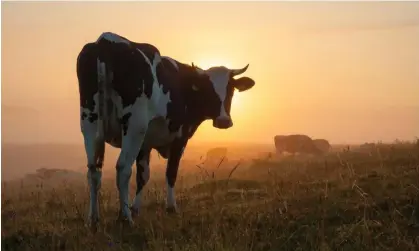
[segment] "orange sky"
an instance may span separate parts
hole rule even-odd
[[[218,63],[237,68],[251,64],[245,75],[254,78],[256,86],[247,92],[236,93],[232,109],[234,128],[223,131],[212,128],[211,122],[204,124],[194,137],[194,141],[229,141],[270,142],[275,134],[301,133],[328,139],[333,143],[352,143],[377,140],[412,139],[419,134],[419,2],[353,2],[349,3],[331,2],[316,3],[304,2],[229,2],[196,3],[186,2],[113,2],[91,3],[48,2],[40,3],[2,2],[2,141],[52,141],[82,143],[80,129],[77,79],[75,69],[77,55],[85,43],[95,40],[103,31],[112,31],[135,41],[153,43],[164,54],[186,63],[193,62],[205,68]]]

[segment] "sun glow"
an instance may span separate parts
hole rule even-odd
[[[237,110],[238,110],[237,108],[239,107],[241,102],[240,101],[240,95],[236,90],[232,99],[232,109]]]
[[[231,64],[228,60],[224,59],[201,59],[203,60],[198,60],[193,62],[195,65],[205,70],[206,70],[212,67],[219,66],[224,66],[228,68],[232,67],[231,66]]]

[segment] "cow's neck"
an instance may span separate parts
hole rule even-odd
[[[204,106],[200,100],[202,99],[196,97],[197,94],[193,90],[193,84],[197,84],[194,82],[200,81],[199,78],[195,78],[195,75],[198,76],[193,68],[189,65],[177,62],[179,68],[180,80],[180,93],[182,104],[178,104],[185,108],[185,114],[184,120],[188,127],[192,129],[190,136],[191,137],[201,123],[205,121],[208,117],[202,112],[206,110]]]
[[[204,109],[200,108],[198,104],[194,102],[193,103],[191,99],[185,99],[185,123],[189,129],[190,130],[189,137],[189,138],[193,136],[193,135],[197,129],[207,118],[202,112]]]
[[[195,106],[193,105],[195,104],[186,104],[186,115],[185,117],[188,124],[192,127],[197,127],[204,122],[207,118],[200,113],[199,114],[200,109]]]

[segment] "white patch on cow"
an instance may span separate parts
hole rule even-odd
[[[162,56],[162,58],[164,58],[170,61],[174,66],[178,71],[179,69],[179,67],[175,60],[167,56]]]
[[[106,80],[106,67],[105,63],[100,61],[98,57],[97,62],[97,67],[98,81],[101,82],[105,82]]]
[[[130,42],[129,41],[114,33],[110,32],[105,32],[101,34],[101,35],[97,40],[97,42],[103,39],[116,43],[121,43],[130,44]]]
[[[153,85],[153,97],[155,92],[156,94],[155,96],[159,95],[158,96],[160,97],[154,97],[156,98],[157,103],[155,106],[156,116],[160,116],[165,117],[167,116],[167,104],[172,101],[171,100],[170,95],[170,91],[169,91],[166,93],[163,92],[163,88],[162,86],[160,87],[157,85]]]
[[[180,137],[181,129],[175,133],[170,133],[168,129],[168,122],[165,118],[167,115],[167,104],[171,101],[170,96],[170,92],[164,93],[163,91],[163,87],[159,85],[157,78],[156,69],[157,65],[161,62],[161,58],[159,54],[155,54],[153,62],[151,63],[147,56],[140,50],[137,49],[143,56],[146,61],[151,67],[152,72],[154,80],[151,100],[152,104],[149,108],[149,114],[152,114],[152,117],[150,117],[150,121],[144,145],[148,147],[153,147],[164,146],[172,142],[175,137]]]
[[[167,193],[167,197],[166,201],[167,205],[167,208],[175,208],[177,207],[176,203],[175,192],[173,187],[170,187],[169,183],[168,182],[166,177]]]
[[[148,108],[154,113],[154,116],[158,117],[160,116],[165,117],[167,114],[167,104],[171,101],[170,96],[170,92],[164,93],[163,90],[163,86],[159,86],[159,85],[156,72],[157,66],[161,61],[161,57],[156,51],[153,62],[152,63],[149,59],[141,50],[137,49],[143,56],[146,61],[150,66],[152,73],[154,81],[153,80],[152,93],[151,101],[152,99],[152,104],[153,105]]]
[[[213,85],[215,91],[219,97],[222,103],[221,104],[220,114],[219,117],[224,118],[229,118],[229,117],[225,109],[224,103],[225,101],[227,90],[227,86],[229,82],[230,70],[224,67],[217,67],[215,68],[211,68],[205,71],[206,73],[209,77]]]

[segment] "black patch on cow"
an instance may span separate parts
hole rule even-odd
[[[144,180],[143,175],[145,168],[145,167],[140,164],[141,159],[142,160],[145,160],[148,166],[150,162],[150,155],[151,149],[141,149],[136,159],[136,165],[137,169],[136,176],[137,187],[136,194],[140,193],[145,185],[146,184],[146,180]]]
[[[150,61],[152,64],[154,60],[154,59],[156,55],[156,51],[158,54],[159,50],[156,47],[150,44],[144,43],[139,43],[131,42],[134,46],[136,48],[142,51],[147,57]]]
[[[163,93],[166,94],[170,91],[170,101],[167,105],[167,113],[166,118],[170,121],[168,126],[169,132],[177,132],[185,121],[186,111],[186,105],[183,98],[182,93],[182,88],[180,80],[180,75],[177,68],[166,58],[162,58],[162,62],[157,65],[156,73],[159,83],[162,87]]]
[[[98,118],[98,114],[96,113],[90,113],[88,119],[90,123],[91,123],[95,122]]]
[[[93,95],[98,92],[97,67],[97,63],[98,49],[96,43],[88,43],[83,47],[78,56],[77,63],[77,74],[79,85],[80,102],[80,106],[85,108],[91,111],[93,111],[96,104],[93,98]]]
[[[125,136],[127,132],[128,126],[128,121],[132,114],[129,112],[122,116],[122,117],[120,121],[121,125],[122,125],[123,135]]]
[[[133,104],[142,94],[151,99],[154,80],[151,67],[147,62],[143,55],[144,54],[151,63],[153,63],[155,55],[160,55],[158,49],[152,45],[143,43],[134,43],[121,36],[120,37],[130,42],[129,44],[125,43],[118,43],[103,39],[97,41],[98,56],[101,62],[105,63],[107,72],[112,72],[112,81],[110,88],[116,91],[118,95],[122,97],[122,104],[124,108]],[[90,73],[96,75],[96,69]]]
[[[175,184],[177,177],[179,165],[180,160],[182,156],[182,151],[186,144],[187,140],[183,139],[176,138],[173,142],[170,149],[170,153],[167,164],[166,175],[167,181],[169,186],[173,188]]]
[[[170,90],[174,91],[178,90],[180,86],[179,80],[179,73],[177,69],[168,59],[163,57],[161,60],[161,62],[157,65],[156,69],[156,73],[159,83],[159,84],[163,86],[163,93],[165,94]]]
[[[141,50],[147,57],[147,54],[143,52],[143,48],[131,46],[124,43],[113,43],[106,40],[99,41],[101,61],[105,62],[108,71],[112,71],[113,77],[111,86],[122,98],[122,103],[123,107],[133,105],[137,98],[138,98],[144,93],[146,97],[151,98],[154,79],[151,67],[146,61],[146,60],[139,50]],[[147,45],[144,50],[150,51],[150,49]],[[151,51],[147,53],[151,56]]]
[[[81,120],[84,120],[87,116],[86,112],[82,112],[81,115]]]
[[[168,145],[155,147],[155,149],[160,155],[162,157],[165,159],[167,159],[169,157],[169,153],[171,146],[171,144]]]

